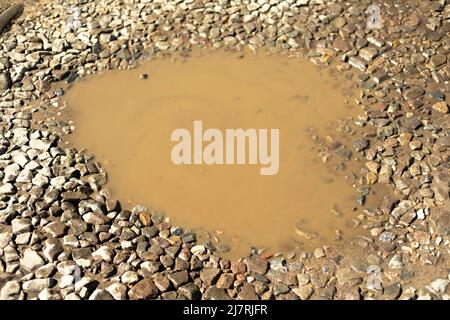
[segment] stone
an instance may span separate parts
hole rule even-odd
[[[98,260],[108,262],[112,262],[114,258],[115,254],[115,251],[112,249],[106,246],[102,246],[92,253],[92,257],[96,260]]]
[[[44,140],[38,139],[30,139],[29,142],[29,146],[34,149],[36,149],[42,151],[46,151],[50,148],[51,144],[51,143],[43,141]]]
[[[429,286],[432,290],[439,293],[445,293],[450,282],[448,279],[437,279],[432,282],[431,283]]]
[[[393,233],[388,231],[384,231],[386,232],[381,233],[379,237],[379,240],[383,242],[388,243],[392,242],[396,237],[397,236]]]
[[[232,286],[235,279],[235,278],[234,274],[228,273],[222,273],[217,281],[216,286],[218,288],[227,289],[231,287]]]
[[[401,284],[399,283],[394,283],[384,287],[384,296],[389,300],[394,300],[398,298],[401,294],[402,290]]]
[[[23,257],[20,261],[21,266],[26,270],[29,272],[34,270],[44,265],[46,261],[42,258],[40,254],[30,248],[28,248],[24,251],[24,255]]]
[[[15,193],[17,189],[16,188],[13,184],[9,183],[6,183],[1,186],[0,187],[0,195],[8,195],[13,194]]]
[[[47,233],[56,238],[58,238],[64,236],[66,233],[67,226],[64,224],[58,221],[54,221],[46,225],[42,230],[45,233]]]
[[[17,300],[21,290],[21,287],[19,282],[15,280],[12,280],[5,283],[0,290],[0,300]]]
[[[215,284],[221,272],[220,269],[214,268],[203,268],[200,272],[200,277],[206,287],[208,287]]]
[[[213,286],[206,289],[203,295],[203,298],[206,300],[231,300],[231,298],[226,292],[224,289],[217,288]]]
[[[45,289],[49,288],[54,284],[54,280],[52,279],[47,278],[45,279],[36,279],[25,281],[22,286],[23,291],[27,293],[35,293],[43,291]]]
[[[131,285],[136,283],[139,281],[139,277],[137,273],[133,271],[126,271],[121,277],[121,282],[125,284]]]
[[[422,96],[425,92],[425,90],[419,87],[412,87],[408,89],[407,89],[404,94],[404,98],[408,100],[413,100],[418,98]]]
[[[265,274],[267,271],[269,266],[267,261],[255,256],[256,257],[251,257],[246,259],[245,262],[247,266],[247,270],[251,272],[255,272],[261,274]]]
[[[378,54],[378,50],[376,48],[372,47],[365,47],[367,48],[362,48],[359,53],[359,56],[363,59],[368,62],[372,61]]]
[[[114,300],[113,296],[106,290],[97,289],[90,295],[89,300]]]
[[[127,293],[128,289],[127,286],[121,283],[114,283],[109,286],[106,289],[111,295],[115,300],[123,300],[127,299]]]
[[[314,292],[313,288],[312,288],[308,285],[304,285],[297,288],[293,288],[292,291],[293,292],[300,297],[301,300],[307,300],[311,297]]]
[[[48,238],[45,242],[44,247],[43,254],[46,258],[48,261],[52,262],[56,260],[59,254],[63,252],[63,248],[58,240],[53,238]]]
[[[394,255],[390,260],[388,264],[388,267],[391,269],[400,269],[402,268],[404,264],[403,265],[402,259],[400,255]]]
[[[95,225],[102,225],[107,224],[110,220],[108,217],[100,213],[96,212],[89,212],[83,215],[83,220],[87,222],[88,223]]]
[[[179,287],[178,291],[181,295],[185,296],[188,300],[200,300],[202,296],[201,292],[197,286],[193,283],[188,283],[184,285],[180,287]]]
[[[158,290],[152,280],[148,278],[144,278],[144,279],[140,281],[131,288],[128,293],[130,299],[135,300],[139,300],[156,298],[158,294]]]
[[[0,72],[0,90],[3,91],[7,90],[11,88],[12,83],[11,79],[10,74],[9,72]]]
[[[430,60],[430,65],[432,68],[436,68],[441,66],[442,65],[446,63],[447,59],[447,58],[445,55],[441,54],[437,54],[433,56],[432,56]]]
[[[14,182],[20,172],[20,166],[16,163],[12,163],[14,164],[9,165],[4,168],[4,175],[3,182],[5,183]]]
[[[358,58],[354,57],[350,57],[348,61],[348,64],[357,69],[361,71],[365,71],[367,68],[367,64]]]
[[[18,235],[23,233],[30,232],[31,230],[31,223],[29,219],[23,218],[17,218],[13,220],[12,219],[11,225],[12,223],[12,231],[14,235]]]
[[[168,274],[167,276],[168,278],[172,283],[176,289],[180,286],[188,282],[189,280],[189,275],[187,271],[183,270],[178,272]]]
[[[197,256],[201,255],[205,253],[206,253],[206,249],[204,245],[196,245],[191,248],[191,253]]]
[[[169,280],[161,274],[156,274],[153,278],[153,282],[160,292],[164,292],[168,291],[171,285]]]
[[[362,281],[358,274],[354,271],[348,268],[342,268],[336,272],[336,277],[340,285],[351,284],[349,285],[358,284]]]
[[[432,109],[444,114],[449,112],[449,109],[447,103],[444,101],[438,101],[432,105]]]
[[[273,288],[273,293],[275,296],[279,296],[279,295],[288,293],[290,290],[288,286],[282,283],[276,283]]]
[[[354,144],[354,148],[356,152],[359,152],[369,147],[369,140],[365,139],[358,139]]]
[[[259,300],[259,296],[256,294],[254,286],[251,284],[245,284],[241,289],[238,295],[238,299],[241,300]]]
[[[43,290],[38,294],[38,299],[41,300],[61,300],[61,296],[56,290],[47,288]]]

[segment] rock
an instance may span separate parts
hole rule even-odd
[[[448,279],[437,279],[433,281],[429,286],[433,291],[440,293],[445,293],[450,282]]]
[[[58,238],[64,236],[66,233],[67,226],[64,224],[58,221],[54,221],[46,225],[42,230],[44,233],[48,233],[49,234],[55,238]]]
[[[314,255],[316,259],[319,259],[326,256],[325,255],[323,248],[316,248],[314,252]]]
[[[288,286],[282,283],[276,283],[273,288],[273,293],[275,296],[279,296],[279,295],[288,293],[290,290]]]
[[[111,295],[115,300],[123,300],[127,299],[127,290],[128,292],[127,286],[121,283],[114,283],[109,286],[106,289]]]
[[[310,275],[305,273],[301,273],[297,275],[297,279],[299,286],[302,286],[308,284],[310,281]]]
[[[214,268],[203,268],[200,272],[200,277],[206,287],[208,287],[215,284],[221,272],[220,269]]]
[[[92,257],[96,260],[104,261],[108,262],[112,262],[114,258],[115,254],[115,251],[112,249],[106,246],[103,246],[101,247],[92,253]]]
[[[205,253],[206,253],[206,249],[204,245],[196,245],[191,248],[191,253],[197,256],[201,255]]]
[[[359,53],[360,57],[366,61],[369,62],[373,60],[378,54],[378,50],[376,48],[372,47],[365,47],[367,48],[362,48]]]
[[[186,270],[182,271],[176,272],[175,273],[171,273],[167,275],[168,278],[172,283],[176,289],[189,281],[189,276]]]
[[[433,109],[441,113],[448,113],[449,109],[447,103],[444,101],[439,101],[435,103],[432,106]]]
[[[32,231],[31,230],[31,221],[25,218],[17,218],[13,220],[12,221],[12,231],[14,235],[17,235]]]
[[[432,56],[430,60],[430,65],[432,68],[436,68],[446,63],[447,59],[447,58],[445,55],[441,54],[437,54],[433,56]]]
[[[135,300],[139,300],[156,298],[158,294],[158,290],[151,279],[147,278],[144,279],[140,281],[131,288],[128,293],[130,299]]]
[[[379,237],[379,240],[383,242],[388,243],[392,242],[396,237],[397,236],[393,233],[388,231],[384,231],[386,232],[381,233]]]
[[[17,189],[16,188],[13,184],[9,183],[6,183],[1,186],[0,187],[0,195],[8,195],[13,194],[15,193]]]
[[[12,239],[13,237],[13,233],[9,231],[0,229],[0,249],[2,249],[6,247]]]
[[[19,296],[21,289],[20,283],[19,282],[15,280],[11,280],[11,281],[6,282],[0,290],[0,300],[17,300]]]
[[[399,283],[394,283],[384,287],[384,297],[389,300],[394,300],[398,298],[401,294],[402,290],[401,284]]]
[[[254,286],[251,284],[245,284],[241,289],[238,295],[238,299],[241,300],[259,300],[259,296],[256,294]]]
[[[155,43],[155,45],[159,50],[164,51],[169,49],[170,48],[170,44],[167,42],[163,41],[159,41]]]
[[[164,292],[168,291],[171,285],[168,279],[161,274],[159,273],[157,274],[155,274],[153,278],[153,282],[160,292]]]
[[[340,285],[351,284],[349,285],[359,284],[361,281],[361,279],[357,273],[352,270],[348,268],[342,268],[336,272],[336,277]]]
[[[20,166],[16,163],[12,163],[14,164],[9,165],[4,168],[4,175],[3,182],[5,183],[14,182],[19,174],[20,172]]]
[[[217,281],[216,286],[218,288],[227,289],[231,287],[232,286],[235,279],[235,278],[234,274],[228,273],[224,273],[223,275],[222,273]]]
[[[152,222],[151,219],[151,215],[147,212],[145,211],[143,211],[139,213],[139,219],[145,227],[146,226],[150,226]]]
[[[371,255],[368,255],[367,260],[368,264],[371,265],[379,265],[381,262],[381,258],[377,255],[373,254],[369,254]]]
[[[89,248],[79,248],[81,249],[76,249],[72,251],[72,257],[76,264],[81,267],[86,268],[90,267],[91,263],[91,257],[92,259],[91,253],[91,249]]]
[[[29,248],[24,251],[24,255],[22,259],[21,258],[20,263],[23,268],[29,272],[34,270],[44,265],[45,264],[45,260],[35,251]]]
[[[185,296],[188,300],[200,300],[202,296],[202,295],[198,287],[193,283],[188,283],[184,285],[180,287],[179,287],[178,291],[181,295]]]
[[[36,279],[25,281],[22,286],[23,291],[27,293],[35,293],[43,291],[45,289],[49,288],[53,285],[55,281],[52,279],[46,278],[48,279]]]
[[[369,140],[365,139],[358,139],[354,144],[354,148],[356,152],[359,152],[369,147]]]
[[[129,285],[137,283],[139,281],[139,277],[137,273],[133,271],[126,271],[121,277],[121,282]]]
[[[51,143],[43,141],[44,140],[38,139],[30,139],[29,142],[29,146],[34,149],[36,149],[42,151],[46,151],[50,148],[51,144]]]
[[[0,72],[0,90],[3,91],[7,90],[11,88],[12,83],[11,79],[10,74],[9,72]]]
[[[292,291],[293,292],[300,297],[301,300],[308,300],[314,292],[314,290],[308,285],[304,285],[297,288],[293,288]]]
[[[89,300],[114,300],[113,296],[106,290],[97,289],[90,295]]]
[[[357,69],[361,71],[365,71],[367,68],[367,64],[363,62],[363,61],[358,58],[354,57],[350,57],[348,61],[348,64]]]
[[[58,240],[53,238],[50,238],[45,241],[45,249],[44,247],[43,253],[47,260],[51,262],[55,261],[60,253],[63,252],[63,248]]]
[[[99,283],[98,281],[87,276],[86,276],[75,282],[75,290],[82,299],[88,299],[88,298],[97,287]]]
[[[237,40],[236,38],[231,36],[228,36],[223,39],[223,40],[225,47],[231,47],[237,44]]]
[[[61,296],[56,290],[47,288],[43,290],[38,294],[38,299],[41,300],[61,300]]]
[[[206,289],[203,295],[203,298],[206,300],[231,300],[231,298],[226,292],[224,289],[220,289],[212,286]]]
[[[250,257],[244,260],[245,264],[246,263],[248,271],[257,273],[261,274],[265,274],[267,272],[268,268],[268,263],[267,261],[255,256],[256,257]]]
[[[87,222],[88,223],[95,225],[102,225],[107,224],[110,220],[108,217],[100,213],[96,212],[89,212],[83,215],[83,220]]]
[[[400,255],[394,255],[390,260],[388,264],[389,268],[392,269],[400,269],[402,268],[404,264],[403,265],[402,259]]]
[[[413,100],[418,98],[422,96],[425,92],[425,90],[419,87],[411,87],[410,89],[406,90],[404,94],[404,98],[408,100]]]

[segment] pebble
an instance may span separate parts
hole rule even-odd
[[[447,103],[444,101],[439,101],[435,103],[432,106],[433,109],[441,113],[445,113],[444,114],[448,113],[449,109]]]
[[[133,300],[139,300],[155,298],[158,294],[158,290],[151,279],[146,278],[140,281],[132,287],[131,288],[128,293],[129,298]]]

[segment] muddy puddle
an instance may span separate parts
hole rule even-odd
[[[231,248],[227,255],[234,258],[248,254],[251,247],[268,248],[272,251],[292,249],[299,246],[324,244],[338,238],[350,238],[363,231],[352,228],[352,221],[362,209],[355,209],[357,195],[350,172],[358,172],[359,168],[354,161],[347,162],[345,170],[336,169],[340,160],[332,157],[325,165],[320,156],[313,135],[325,137],[336,135],[336,121],[355,116],[359,107],[346,101],[342,79],[335,79],[325,70],[321,70],[306,60],[264,54],[239,56],[230,53],[216,52],[206,54],[196,53],[191,58],[160,59],[146,62],[136,69],[124,71],[108,71],[78,82],[63,96],[76,129],[70,139],[74,145],[96,155],[108,173],[108,188],[126,206],[143,204],[154,210],[165,212],[174,224],[197,231],[206,239],[208,234],[212,241],[222,249]],[[226,131],[241,128],[246,135],[239,145],[239,131]],[[234,147],[228,133],[236,133]]]

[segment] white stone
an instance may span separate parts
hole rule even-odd
[[[31,271],[35,269],[44,265],[45,264],[45,260],[35,251],[29,248],[27,248],[24,253],[24,257],[22,258],[20,262],[22,267],[29,271]]]

